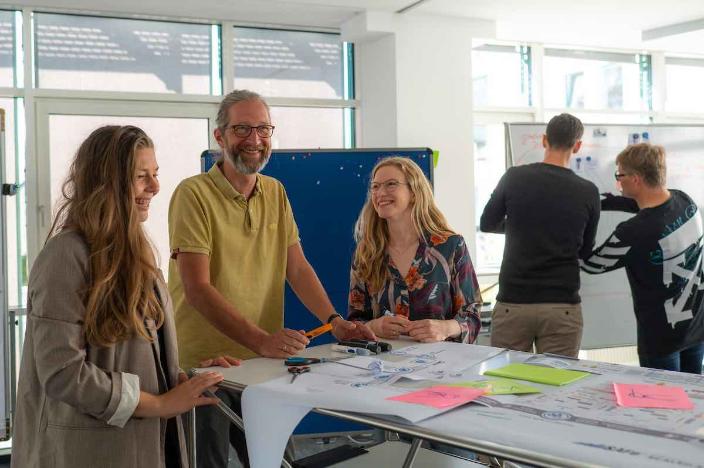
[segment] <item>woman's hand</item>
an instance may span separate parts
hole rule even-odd
[[[374,333],[379,336],[386,338],[397,338],[400,334],[407,333],[407,328],[411,322],[404,316],[388,316],[386,315],[370,321],[368,324]]]
[[[461,332],[461,328],[458,322],[454,319],[446,320],[425,319],[425,320],[410,321],[407,327],[407,332],[410,337],[416,341],[428,343],[433,342],[443,341],[450,337],[458,336]]]
[[[203,392],[223,380],[223,376],[215,372],[205,372],[182,382],[166,393],[159,395],[154,395],[145,391],[140,392],[140,399],[133,416],[145,418],[156,417],[167,419],[183,413],[197,406],[218,404],[219,398],[201,396]],[[180,374],[179,381],[184,378]]]

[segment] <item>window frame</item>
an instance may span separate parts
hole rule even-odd
[[[14,9],[6,10],[20,12],[22,20],[21,32],[24,46],[22,56],[17,58],[16,63],[22,62],[22,74],[16,65],[15,76],[24,79],[14,88],[0,87],[0,97],[20,97],[24,99],[25,109],[25,128],[31,137],[26,139],[24,158],[26,170],[27,201],[25,205],[28,224],[33,229],[27,229],[27,252],[30,265],[41,247],[39,232],[35,227],[41,226],[41,217],[50,216],[42,202],[47,187],[42,188],[37,185],[49,182],[40,180],[39,129],[41,125],[38,121],[39,109],[45,103],[53,101],[85,101],[111,103],[119,101],[128,103],[132,109],[153,106],[163,109],[171,109],[174,117],[178,115],[178,107],[183,104],[212,106],[218,104],[224,95],[233,90],[235,69],[232,65],[232,32],[235,27],[252,26],[230,21],[201,21],[167,17],[154,18],[141,15],[128,15],[92,13],[88,15],[76,11],[26,7],[20,10]],[[173,23],[219,25],[218,45],[211,48],[218,51],[220,58],[218,65],[211,67],[211,94],[196,94],[83,90],[40,88],[35,87],[37,69],[35,61],[35,29],[34,13],[59,14],[107,18],[158,21]],[[356,116],[360,103],[357,99],[284,98],[264,96],[271,107],[336,108],[343,109],[347,118],[343,118],[343,132],[345,136],[345,146],[355,147],[357,138]],[[344,64],[348,71],[346,87],[354,94],[354,63],[353,48],[345,47]],[[325,30],[310,28],[311,32],[341,33],[339,30]],[[292,30],[292,28],[267,26],[266,29]],[[217,70],[219,79],[219,85],[213,75]]]
[[[473,105],[472,111],[473,119],[473,126],[497,124],[505,122],[544,122],[547,115],[564,112],[576,114],[584,118],[590,115],[601,115],[608,114],[621,117],[633,116],[633,124],[663,123],[680,124],[704,124],[704,112],[667,112],[665,108],[667,90],[665,69],[667,61],[666,53],[658,51],[621,49],[615,48],[584,47],[567,45],[545,44],[533,42],[484,40],[477,38],[475,43],[505,46],[526,46],[530,48],[530,68],[532,88],[531,106],[519,107],[479,106]],[[585,51],[603,57],[623,55],[646,55],[650,60],[645,64],[641,64],[641,73],[645,73],[649,82],[650,104],[648,110],[579,109],[563,107],[559,108],[545,107],[544,92],[543,68],[546,48],[553,49],[565,49]],[[495,268],[488,268],[483,265],[476,264],[477,275],[494,278],[499,271]],[[688,55],[687,59],[699,61],[704,65],[704,56]],[[641,93],[645,92],[641,80]],[[475,246],[478,237],[475,231]],[[479,176],[475,170],[475,177]],[[475,215],[480,216],[480,212]]]

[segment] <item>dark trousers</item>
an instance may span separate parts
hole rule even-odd
[[[228,457],[230,444],[234,447],[240,461],[245,468],[249,468],[249,462],[245,437],[244,433],[237,428],[216,406],[201,406],[196,409],[196,451],[198,468],[226,468],[228,464]],[[220,389],[215,394],[236,413],[241,417],[242,413],[241,406],[241,394]]]
[[[704,357],[704,342],[681,351],[661,356],[649,356],[639,355],[640,366],[644,367],[697,374],[702,374],[702,364]]]

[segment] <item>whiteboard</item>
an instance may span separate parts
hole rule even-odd
[[[570,167],[578,175],[595,183],[601,193],[619,194],[614,177],[616,155],[633,140],[633,135],[637,133],[639,142],[643,140],[643,134],[647,134],[650,143],[664,146],[667,154],[667,187],[683,190],[703,209],[704,205],[704,125],[652,125],[586,124],[581,150],[570,160]],[[586,349],[634,345],[636,341],[636,324],[630,290],[624,268],[616,271],[598,275],[581,274],[581,295],[584,320],[584,330],[581,348]],[[546,123],[505,123],[507,166],[519,165],[543,161],[544,155],[542,140]],[[633,215],[627,213],[602,212],[597,233],[596,246],[601,245],[618,224]]]

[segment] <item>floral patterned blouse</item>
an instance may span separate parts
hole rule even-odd
[[[460,235],[445,237],[427,235],[420,239],[419,245],[408,272],[404,279],[387,253],[388,278],[378,293],[370,294],[366,283],[358,277],[353,264],[351,272],[348,313],[348,320],[368,321],[383,316],[386,311],[405,316],[411,320],[432,319],[453,319],[458,321],[462,331],[460,335],[452,340],[464,343],[474,343],[481,326],[479,312],[481,300],[477,279],[464,238]]]

